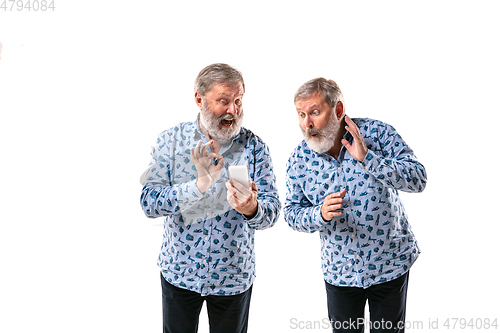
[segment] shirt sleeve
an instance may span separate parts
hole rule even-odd
[[[281,205],[276,184],[276,179],[273,170],[273,166],[268,147],[257,137],[254,152],[254,156],[255,162],[253,172],[250,176],[256,184],[258,189],[257,202],[258,200],[258,209],[256,215],[252,218],[247,220],[248,225],[254,229],[261,230],[269,228],[273,226],[279,218],[279,214],[281,209]]]
[[[422,164],[418,161],[411,148],[405,142],[392,126],[383,123],[379,123],[376,131],[370,131],[376,135],[372,139],[378,147],[370,145],[366,156],[362,163],[363,167],[379,181],[390,188],[407,192],[422,192],[425,188],[427,180],[426,170]]]
[[[329,222],[324,220],[321,215],[321,206],[319,205],[314,206],[306,197],[300,184],[301,177],[296,173],[293,167],[294,153],[287,162],[287,179],[286,183],[287,189],[286,199],[284,205],[284,218],[292,229],[298,231],[309,233],[315,232],[324,228]]]
[[[196,176],[194,175],[192,180],[178,184],[173,184],[170,172],[170,157],[175,155],[166,153],[171,149],[170,145],[175,145],[175,140],[167,133],[160,135],[155,146],[152,151],[150,164],[148,168],[141,177],[141,182],[143,186],[140,199],[142,208],[146,216],[150,218],[154,218],[174,214],[179,214],[188,209],[203,199],[203,195],[199,190],[196,184]]]

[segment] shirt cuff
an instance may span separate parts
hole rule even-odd
[[[196,183],[196,180],[192,180],[181,185],[179,189],[181,193],[180,194],[181,200],[183,201],[182,203],[185,207],[191,205],[197,201],[203,198],[204,196],[200,191]]]
[[[331,221],[325,221],[321,213],[321,205],[319,205],[315,207],[313,214],[314,217],[313,222],[316,226],[318,229],[318,230],[322,228],[326,225],[330,224]]]
[[[365,170],[372,172],[377,168],[380,163],[379,159],[376,154],[372,151],[368,149],[367,153],[363,161],[362,162],[362,166],[363,166]]]
[[[254,217],[250,219],[243,215],[247,221],[247,223],[251,226],[257,226],[261,222],[264,212],[263,214],[263,209],[259,202],[257,200],[258,205],[257,207],[257,211]]]

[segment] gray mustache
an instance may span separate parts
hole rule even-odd
[[[321,130],[317,129],[307,129],[305,132],[306,135],[309,136],[316,134],[317,134],[321,135],[322,134]]]
[[[224,114],[218,118],[219,121],[224,120],[237,120],[238,118],[238,116],[237,115],[227,114],[228,113]]]

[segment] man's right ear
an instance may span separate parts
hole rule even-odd
[[[344,109],[342,101],[338,101],[335,108],[336,115],[338,119],[339,121],[344,113]]]
[[[199,108],[201,109],[203,105],[203,99],[201,95],[197,92],[195,92],[195,101]]]

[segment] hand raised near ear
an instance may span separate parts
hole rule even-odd
[[[345,129],[353,136],[353,142],[352,146],[346,139],[342,139],[342,143],[353,157],[357,160],[361,162],[364,160],[368,151],[366,144],[363,137],[360,132],[356,124],[347,116],[345,116],[346,124]]]

